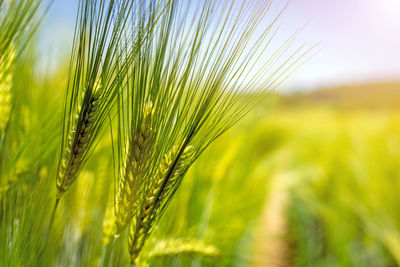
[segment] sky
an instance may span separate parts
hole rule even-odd
[[[309,90],[324,87],[352,83],[391,81],[400,80],[400,0],[292,0],[279,21],[280,33],[277,38],[284,38],[306,25],[297,40],[299,44],[305,43],[311,46],[318,43],[317,48],[314,49],[315,55],[290,77],[282,86],[281,90]],[[49,58],[59,58],[68,56],[74,25],[78,0],[55,0],[43,24],[43,32],[41,37],[42,49]],[[278,13],[288,1],[284,0],[273,0],[271,16]]]

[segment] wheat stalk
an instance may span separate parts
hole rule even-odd
[[[154,223],[160,214],[163,201],[167,199],[169,194],[171,193],[178,180],[182,175],[188,161],[193,154],[193,147],[188,145],[178,159],[179,147],[175,145],[170,151],[166,153],[156,173],[152,184],[143,197],[143,199],[139,200],[137,206],[137,210],[134,212],[135,216],[132,221],[130,226],[128,242],[130,255],[131,255],[131,262],[134,262],[142,249]]]

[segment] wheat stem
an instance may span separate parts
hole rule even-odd
[[[49,239],[49,235],[51,230],[54,223],[56,211],[59,203],[59,199],[56,199],[51,215],[48,225],[47,225],[41,242],[41,246],[39,252],[39,257],[40,259],[43,255],[44,251],[47,246]]]
[[[113,243],[109,243],[105,245],[104,245],[102,249],[102,254],[99,266],[110,266],[110,258],[112,253],[112,249]]]

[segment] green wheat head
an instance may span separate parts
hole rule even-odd
[[[21,0],[10,0],[8,1],[0,0],[0,140],[4,137],[6,128],[9,121],[10,114],[12,107],[12,82],[14,74],[13,71],[16,58],[26,45],[32,35],[35,31],[38,25],[38,20],[35,14],[36,14],[41,3],[40,0],[25,1]]]
[[[175,145],[169,152],[165,154],[163,159],[154,177],[151,182],[150,186],[142,197],[138,202],[134,211],[135,216],[130,225],[128,242],[129,244],[129,250],[133,263],[143,247],[146,240],[156,220],[160,216],[163,200],[167,200],[178,180],[183,174],[184,169],[188,166],[193,152],[193,147],[190,146],[186,147],[179,159],[177,161],[179,149]]]
[[[0,64],[0,139],[3,138],[9,118],[12,104],[11,101],[12,96],[11,92],[13,75],[13,67],[15,55],[14,49],[11,46],[7,54],[0,58]]]
[[[194,256],[204,256],[213,257],[218,256],[220,252],[215,246],[207,244],[201,240],[195,240],[169,239],[164,240],[157,240],[157,242],[150,252],[148,257],[157,257],[174,256],[179,255],[186,254]]]
[[[21,46],[26,46],[27,42],[33,34],[37,28],[39,20],[35,15],[37,13],[41,3],[41,0],[32,0],[28,1],[24,0],[0,0],[0,61],[3,56],[7,58],[7,51],[9,50],[13,43],[21,41]]]
[[[152,106],[151,101],[143,106],[143,119],[138,133],[129,143],[126,153],[127,156],[124,164],[123,173],[119,182],[119,186],[115,202],[115,215],[116,221],[115,221],[117,229],[116,234],[118,234],[124,230],[131,220],[134,214],[134,209],[136,208],[137,192],[136,190],[139,186],[141,174],[145,171],[144,164],[148,159],[150,149],[152,144],[151,140],[152,134],[151,121],[155,111]]]

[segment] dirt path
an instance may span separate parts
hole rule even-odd
[[[285,236],[287,232],[287,223],[285,214],[289,199],[288,197],[287,182],[288,178],[284,173],[280,173],[272,177],[271,185],[264,211],[264,215],[260,224],[261,228],[256,238],[255,243],[254,259],[252,267],[287,266],[289,265],[288,261],[289,248],[285,240]]]

